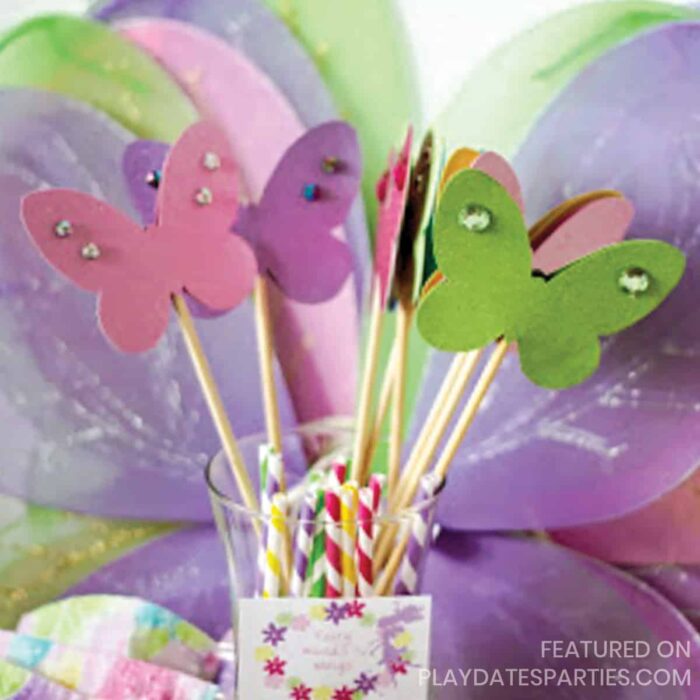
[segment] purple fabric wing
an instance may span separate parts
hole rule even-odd
[[[681,611],[697,629],[700,629],[700,566],[696,565],[687,566],[681,565],[659,565],[637,567],[630,569],[633,574],[645,581],[657,590]]]
[[[528,211],[534,220],[570,195],[603,187],[622,191],[633,204],[637,213],[628,237],[662,238],[680,247],[688,254],[688,270],[679,287],[657,312],[640,324],[606,343],[599,372],[582,386],[555,393],[534,387],[521,375],[516,358],[510,356],[470,434],[458,454],[443,499],[440,520],[451,527],[466,529],[566,527],[618,517],[648,504],[676,486],[696,467],[700,453],[700,303],[700,249],[697,223],[700,218],[700,179],[688,175],[700,167],[700,125],[694,117],[700,107],[700,93],[693,89],[700,66],[700,24],[679,24],[656,30],[618,48],[585,70],[557,99],[528,138],[514,164],[522,182]],[[420,423],[452,358],[436,353],[431,360],[425,391],[418,408],[416,424]]]
[[[575,668],[596,669],[600,675],[607,666],[623,669],[634,679],[635,668],[677,670],[681,675],[689,671],[693,684],[689,687],[663,687],[663,700],[683,700],[700,697],[694,686],[700,677],[700,638],[687,621],[663,598],[642,583],[607,566],[543,541],[444,532],[427,562],[425,592],[434,595],[432,663],[435,667],[434,679],[443,684],[436,693],[440,700],[495,700],[557,698],[572,700],[658,700],[659,686],[637,687],[585,687],[520,685],[508,686],[506,669],[571,671]],[[555,658],[545,642],[553,640],[581,645],[582,640],[603,642],[632,640],[649,645],[650,655],[642,660],[607,658]],[[482,686],[462,685],[460,669],[478,679],[478,668],[490,674],[499,669],[506,680],[505,687],[482,681]],[[662,659],[656,650],[660,640],[690,645],[691,658]],[[457,685],[444,684],[449,669],[457,677]]]
[[[0,318],[0,345],[12,348],[0,364],[0,425],[2,429],[0,444],[0,490],[42,504],[104,516],[161,519],[211,520],[211,512],[201,470],[220,445],[178,328],[174,322],[156,350],[134,358],[115,353],[103,338],[96,323],[94,298],[63,281],[34,251],[19,221],[19,203],[23,195],[38,188],[62,186],[102,195],[111,204],[133,214],[121,165],[124,150],[132,137],[106,117],[84,106],[53,94],[19,90],[0,91],[0,212],[4,226],[0,246],[0,274],[3,303]],[[231,418],[239,439],[264,431],[252,305],[245,305],[226,317],[225,322],[202,324],[199,331],[226,405],[237,407]],[[295,422],[285,385],[278,381],[283,424],[290,427]],[[247,456],[255,464],[255,442]]]
[[[617,519],[580,527],[554,531],[550,533],[560,543],[605,561],[634,565],[672,563],[700,564],[700,472],[696,471],[689,479],[672,491],[645,507]]]
[[[281,20],[263,3],[256,0],[102,0],[94,5],[90,12],[92,18],[112,23],[147,17],[171,19],[191,24],[220,38],[245,55],[269,76],[291,102],[296,112],[308,128],[339,117],[334,102],[313,61]],[[352,256],[357,302],[363,304],[369,278],[370,262],[369,237],[362,198],[357,197],[345,225]]]
[[[136,596],[165,607],[218,639],[231,625],[231,609],[228,578],[223,547],[214,526],[201,526],[170,534],[146,545],[94,573],[66,592],[64,598],[76,595],[109,594]]]
[[[352,257],[348,246],[332,235],[332,230],[344,222],[359,190],[361,174],[361,155],[355,131],[347,123],[335,121],[315,127],[295,142],[283,156],[266,187],[259,204],[248,206],[234,227],[255,249],[260,269],[265,271],[288,298],[304,303],[316,303],[332,298],[339,291],[352,271]]]
[[[145,140],[139,140],[128,145],[124,153],[123,162],[123,170],[127,183],[132,203],[139,215],[141,222],[146,226],[154,223],[158,188],[163,165],[170,148],[168,144]]]
[[[585,640],[631,640],[648,643],[654,652],[643,662],[644,668],[690,670],[696,683],[700,672],[700,637],[667,601],[633,578],[555,545],[531,540],[444,532],[428,560],[425,592],[434,596],[432,659],[437,680],[444,679],[449,668],[460,678],[458,670],[519,668],[534,669],[604,668],[609,659],[557,659],[541,655],[544,640],[580,641]],[[131,593],[171,609],[213,636],[221,636],[227,627],[230,607],[226,568],[222,549],[214,529],[202,527],[170,535],[150,544],[101,570],[72,589],[68,594]],[[602,690],[598,687],[573,689],[565,686],[548,688],[547,698],[637,700],[658,699],[658,687]],[[654,650],[661,639],[690,645],[692,657],[662,660]],[[483,687],[469,689],[469,698],[499,700],[513,697],[513,687]],[[442,700],[463,700],[466,688],[442,685],[437,696]],[[670,688],[665,700],[696,698],[691,689]],[[519,688],[518,700],[543,698],[541,687]],[[614,665],[632,672],[638,659],[614,659]]]

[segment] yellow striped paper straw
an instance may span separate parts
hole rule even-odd
[[[343,597],[352,598],[356,597],[357,579],[357,574],[355,558],[355,551],[357,532],[358,495],[358,486],[356,482],[346,482],[341,489],[342,553]]]
[[[263,592],[263,598],[277,598],[282,596],[283,563],[282,563],[284,543],[287,537],[286,530],[287,498],[285,494],[278,493],[273,496],[270,511],[270,517],[267,529],[267,535]]]

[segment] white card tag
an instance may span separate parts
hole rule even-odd
[[[379,597],[366,599],[340,600],[316,599],[246,599],[239,601],[239,700],[407,700],[428,700],[428,684],[421,680],[420,671],[429,668],[431,601],[430,597]]]

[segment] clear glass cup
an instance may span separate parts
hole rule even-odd
[[[242,503],[226,456],[219,452],[206,468],[206,478],[216,524],[224,547],[229,573],[232,627],[234,631],[233,648],[228,650],[229,661],[235,663],[238,632],[238,600],[259,597],[260,577],[258,564],[260,533],[266,532],[270,517],[251,510]],[[322,472],[337,460],[351,454],[354,431],[342,423],[325,421],[303,426],[283,435],[283,450],[289,499],[292,504],[300,502],[306,490],[304,477],[309,471]],[[382,513],[374,520],[375,535],[388,528],[395,533],[397,542],[408,539],[411,530],[416,521],[430,522],[435,509],[436,499],[432,498],[416,503],[410,508],[393,515]],[[258,470],[258,449],[267,442],[266,436],[260,435],[240,441],[239,446],[250,472]],[[293,544],[297,529],[307,524],[299,518],[293,505],[287,520],[287,529]],[[420,580],[427,548],[412,558],[412,564],[418,578],[415,594],[420,594]],[[313,524],[316,532],[329,526],[328,520],[316,520]],[[380,445],[374,464],[378,464],[384,459],[385,449]]]

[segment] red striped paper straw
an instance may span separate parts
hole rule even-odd
[[[385,475],[373,474],[369,480],[369,486],[372,491],[373,497],[373,506],[374,514],[378,515],[380,511],[383,489],[386,479]]]
[[[329,488],[325,496],[327,521],[326,526],[326,598],[341,598],[343,593],[342,547],[341,506],[340,488]]]
[[[339,488],[346,482],[348,467],[347,460],[341,459],[332,464],[329,482],[330,487],[335,488]]]
[[[356,550],[357,572],[357,595],[364,598],[373,596],[374,592],[373,563],[374,533],[374,521],[376,497],[375,490],[370,486],[361,489],[359,493],[357,546]]]

